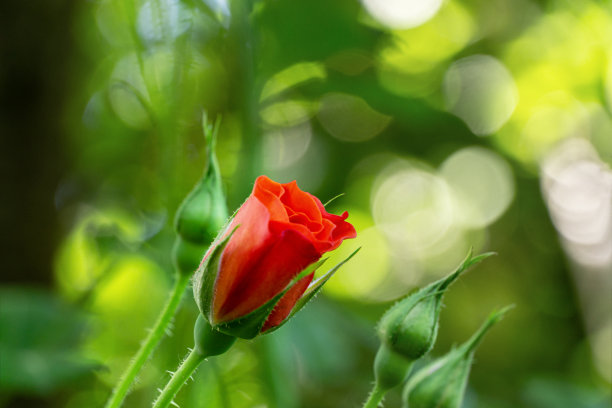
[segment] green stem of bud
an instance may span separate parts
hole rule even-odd
[[[225,353],[235,342],[237,338],[222,333],[212,328],[202,315],[199,316],[194,327],[194,338],[195,346],[183,361],[166,386],[165,386],[157,400],[153,403],[153,408],[165,408],[169,406],[178,392],[195,371],[201,362],[209,357]]]
[[[377,384],[375,384],[369,396],[367,401],[364,404],[363,408],[377,408],[382,401],[383,398],[386,392],[380,388],[379,388]]]
[[[390,349],[385,343],[381,343],[376,355],[374,363],[374,372],[376,385],[385,392],[403,383],[406,379],[414,362],[406,358]]]
[[[171,404],[173,399],[183,385],[190,377],[200,364],[206,357],[204,354],[200,353],[194,348],[183,361],[168,383],[165,387],[160,395],[153,405],[154,408],[158,408],[167,407]]]
[[[374,363],[375,385],[363,407],[370,408],[378,406],[387,392],[391,389],[399,385],[405,381],[413,365],[412,361],[393,351],[383,342],[382,342],[377,352]]]
[[[163,336],[167,327],[178,309],[182,297],[190,278],[190,275],[180,274],[176,274],[176,280],[170,296],[164,308],[158,318],[154,326],[119,381],[106,404],[104,408],[117,408],[121,406],[131,387],[142,367],[149,358],[157,345]]]

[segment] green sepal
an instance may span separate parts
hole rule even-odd
[[[335,266],[322,276],[315,281],[311,283],[300,299],[296,303],[288,316],[277,326],[271,328],[264,333],[268,333],[276,330],[286,323],[310,301],[311,301],[323,286],[335,273],[343,265],[357,253],[362,248],[359,247],[346,258]],[[317,269],[315,267],[311,270]]]
[[[310,265],[293,278],[289,284],[279,293],[263,305],[246,315],[236,319],[214,325],[214,328],[226,334],[245,339],[251,339],[260,334],[261,330],[267,319],[280,299],[300,280],[311,273],[325,262],[327,259],[322,259]]]
[[[221,256],[234,233],[239,226],[236,226],[227,236],[220,238],[212,244],[212,251],[204,263],[199,266],[193,278],[193,286],[194,298],[199,309],[202,315],[212,324],[212,305],[214,293],[214,288],[218,273]],[[226,231],[225,227],[222,231]]]

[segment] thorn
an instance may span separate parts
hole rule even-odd
[[[170,404],[176,407],[179,407],[180,408],[178,404],[176,402],[172,401],[170,401]]]

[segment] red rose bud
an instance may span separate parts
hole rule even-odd
[[[175,219],[175,229],[178,236],[174,248],[174,257],[177,270],[183,273],[191,274],[195,271],[207,246],[213,241],[217,233],[227,221],[228,213],[219,170],[217,160],[214,152],[216,137],[220,123],[219,118],[214,126],[209,125],[203,117],[204,130],[208,147],[208,165],[204,175],[182,203],[177,212]]]
[[[378,333],[381,340],[389,349],[406,358],[413,361],[420,358],[433,347],[437,334],[439,316],[441,309],[443,296],[450,285],[467,269],[493,254],[487,253],[472,258],[472,250],[456,270],[447,276],[429,285],[399,301],[386,312],[381,319],[378,326]]]
[[[312,283],[315,269],[323,263],[321,255],[338,247],[344,239],[356,237],[354,226],[345,221],[348,216],[347,212],[339,216],[328,213],[316,197],[299,189],[295,181],[287,184],[279,184],[262,175],[256,181],[253,191],[207,252],[194,278],[194,296],[201,312],[214,328],[225,333],[243,338],[252,338],[258,334],[272,330],[283,324],[308,301],[346,260],[335,267],[317,281]]]
[[[462,402],[476,348],[485,334],[494,324],[498,322],[510,308],[506,308],[492,314],[476,333],[465,343],[424,367],[414,374],[406,385],[403,392],[403,408],[428,408],[432,407],[447,408],[459,408]]]

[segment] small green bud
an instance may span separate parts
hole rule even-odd
[[[206,250],[206,246],[194,244],[188,241],[184,240],[181,236],[177,236],[174,245],[172,255],[176,271],[182,274],[191,274],[196,271]]]
[[[216,137],[220,123],[218,119],[213,128],[207,124],[204,117],[204,132],[207,140],[208,156],[208,166],[203,176],[182,203],[177,212],[175,220],[175,228],[179,236],[184,240],[194,244],[208,246],[214,239],[219,231],[224,225],[228,217],[228,213],[217,160],[214,151]]]
[[[447,355],[435,360],[414,374],[405,387],[403,393],[403,408],[428,408],[432,407],[447,408],[459,408],[463,399],[475,350],[486,332],[503,317],[509,308],[506,308],[492,314],[476,333],[466,342],[457,348],[450,351]]]
[[[374,367],[375,380],[378,387],[382,390],[386,391],[397,386],[405,381],[413,364],[413,362],[398,354],[389,349],[385,343],[381,343],[375,358]]]
[[[378,326],[378,332],[381,342],[385,343],[392,351],[412,361],[419,359],[433,347],[437,334],[439,317],[441,309],[443,296],[450,285],[466,270],[471,266],[479,262],[492,254],[483,254],[473,258],[471,251],[458,268],[447,276],[406,297],[399,301],[386,312],[381,319]]]

